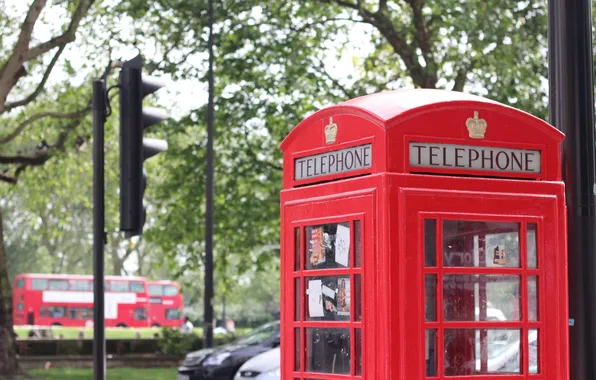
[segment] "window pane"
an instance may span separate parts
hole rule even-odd
[[[425,254],[425,266],[430,267],[436,266],[436,219],[424,219],[424,232]]]
[[[360,220],[356,220],[355,222],[354,220],[354,229],[355,261],[355,267],[360,268],[361,266],[361,249],[362,251],[361,242],[361,224]]]
[[[295,299],[294,297],[295,303],[295,315],[294,320],[296,321],[300,321],[301,319],[301,312],[300,308],[301,294],[300,278],[295,278],[294,281]]]
[[[520,223],[466,221],[443,221],[443,266],[458,267],[519,267],[519,237]]]
[[[130,288],[132,292],[139,293],[144,293],[145,291],[144,283],[139,281],[132,281],[130,284]]]
[[[529,351],[528,349],[529,359],[528,363],[529,365],[529,374],[535,374],[540,373],[539,362],[539,355],[540,351],[539,346],[539,337],[537,329],[530,329],[528,333],[528,339]]]
[[[514,275],[444,275],[443,287],[444,321],[517,321],[521,319],[521,312],[519,292],[520,286],[520,276]]]
[[[306,269],[341,268],[349,267],[350,253],[350,232],[349,223],[343,223],[339,224],[329,224],[316,226],[306,227],[307,258],[306,263]]]
[[[426,376],[437,376],[438,371],[437,367],[438,363],[437,358],[437,338],[436,329],[432,329],[430,330],[426,330],[425,335],[426,346],[425,352],[426,372]]]
[[[78,319],[77,316],[77,312],[78,312],[77,308],[73,308],[75,307],[71,308],[70,309],[70,318],[71,320],[75,320]]]
[[[35,290],[43,290],[47,289],[47,284],[48,286],[47,280],[43,279],[32,279],[32,289]]]
[[[146,312],[144,308],[135,308],[134,315],[134,319],[138,321],[143,321],[147,320],[147,317]]]
[[[59,290],[61,291],[68,290],[68,281],[66,280],[49,280],[49,290]]]
[[[355,314],[354,320],[357,321],[361,321],[362,319],[362,312],[361,314],[362,307],[362,303],[361,290],[362,292],[361,283],[361,276],[359,275],[355,275],[354,278],[354,282],[355,282],[354,286],[355,296],[354,306]]]
[[[444,366],[445,376],[459,376],[478,375],[496,373],[502,374],[509,373],[520,373],[519,361],[520,351],[520,330],[510,329],[444,329]]]
[[[350,374],[350,334],[349,329],[319,328],[306,328],[306,355],[307,353],[306,371],[311,372],[315,372],[339,374]]]
[[[433,274],[429,275],[425,275],[425,321],[436,321],[436,282],[437,280],[436,275]]]
[[[181,310],[177,309],[166,309],[165,312],[165,316],[167,320],[177,320],[182,318],[182,315]]]
[[[16,283],[16,287],[19,288],[24,288],[24,279],[18,279]]]
[[[360,376],[362,375],[362,330],[360,329],[355,329],[355,356],[356,360],[355,365],[355,375]]]
[[[308,287],[307,293],[308,297],[307,308],[308,314],[306,320],[350,320],[350,314],[351,293],[350,284],[350,278],[343,276],[333,277],[312,277],[306,278],[306,283]]]
[[[163,294],[163,287],[164,286],[160,285],[150,284],[152,285],[148,285],[148,291],[149,295],[154,296],[162,296]]]
[[[129,290],[129,286],[128,282],[120,281],[111,281],[110,284],[110,288],[109,288],[111,292],[128,292]]]
[[[300,371],[300,356],[301,358],[300,352],[301,354],[300,345],[300,329],[295,327],[294,332],[295,330],[294,338],[295,350],[294,348],[295,356],[295,365],[294,370],[296,371]]]
[[[66,307],[50,306],[48,309],[49,317],[54,318],[65,318],[67,315],[66,311]]]
[[[90,291],[91,289],[91,282],[87,280],[71,280],[70,283],[70,290],[77,291]]]
[[[533,223],[528,223],[527,228],[527,268],[537,268],[537,224]]]
[[[301,245],[300,238],[300,228],[295,228],[295,265],[294,270],[296,271],[300,270],[300,243]]]
[[[537,284],[538,284],[536,276],[529,276],[528,279],[528,321],[538,321],[538,289]]]

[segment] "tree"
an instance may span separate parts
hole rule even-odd
[[[20,20],[10,16],[4,9],[0,16],[3,26],[0,66],[0,113],[3,117],[0,132],[0,164],[5,166],[0,175],[0,181],[15,185],[24,171],[30,167],[43,165],[52,157],[69,148],[73,140],[69,140],[79,125],[82,117],[90,111],[90,102],[71,101],[63,108],[46,108],[46,104],[66,104],[60,98],[63,93],[49,94],[44,92],[48,80],[58,61],[69,44],[75,41],[76,34],[84,18],[89,12],[94,0],[83,0],[63,2],[51,7],[69,15],[68,22],[50,39],[38,40],[34,35],[35,26],[39,24],[47,4],[47,0],[32,0],[24,17]],[[16,358],[15,336],[12,325],[12,310],[11,289],[8,273],[7,257],[2,220],[2,212],[0,208],[0,375],[11,377],[18,373],[18,364]],[[38,128],[36,132],[26,133],[34,127]],[[13,37],[17,42],[9,46]]]

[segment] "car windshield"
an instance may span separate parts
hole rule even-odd
[[[279,332],[280,328],[279,322],[274,322],[260,327],[252,332],[246,336],[242,338],[237,341],[238,344],[249,345],[257,345],[262,343],[273,335]]]

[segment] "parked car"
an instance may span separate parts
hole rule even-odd
[[[254,357],[241,366],[233,380],[280,380],[280,364],[281,360],[280,355],[280,348],[278,347]]]
[[[178,380],[232,380],[240,367],[248,360],[264,352],[279,346],[280,338],[280,325],[278,320],[264,325],[258,328],[249,334],[229,344],[211,349],[204,349],[187,354],[185,358],[182,366],[178,368]]]

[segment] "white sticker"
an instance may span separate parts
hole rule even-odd
[[[337,228],[335,244],[335,261],[341,265],[345,267],[349,267],[350,238],[350,228],[342,225],[338,225]]]
[[[335,299],[335,291],[328,287],[324,285],[322,287],[322,293],[330,298]]]
[[[308,286],[309,310],[309,317],[323,317],[324,315],[322,295],[322,280],[310,280]]]

